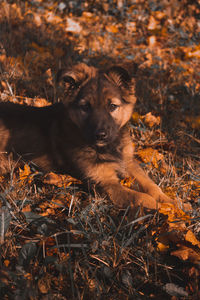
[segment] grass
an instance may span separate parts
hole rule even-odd
[[[199,218],[199,61],[194,55],[198,42],[198,34],[195,24],[188,32],[186,18],[192,12],[196,21],[197,8],[180,4],[170,17],[173,27],[167,23],[168,17],[156,21],[160,27],[152,31],[148,27],[149,18],[156,14],[146,2],[139,1],[133,18],[131,6],[128,0],[129,11],[123,10],[122,15],[119,7],[111,7],[110,11],[98,4],[98,15],[93,11],[89,2],[88,6],[81,7],[84,13],[79,14],[77,8],[58,11],[56,0],[53,9],[48,1],[31,3],[4,1],[0,9],[1,42],[0,67],[0,91],[1,101],[11,101],[33,105],[44,105],[56,100],[54,76],[59,68],[80,60],[99,66],[125,62],[136,79],[136,94],[138,99],[136,107],[137,117],[133,119],[130,126],[136,148],[136,156],[150,177],[170,196],[179,200],[180,208],[183,202],[190,202],[193,208],[190,214],[167,207],[160,212],[144,212],[141,208],[133,216],[129,209],[120,210],[113,206],[108,200],[84,191],[81,184],[68,177],[55,177],[54,184],[49,180],[46,174],[36,172],[32,165],[21,170],[11,166],[7,176],[0,176],[0,227],[1,231],[0,290],[1,299],[170,299],[199,299],[199,236],[200,232]],[[67,32],[66,16],[72,17],[83,28],[79,34]],[[126,26],[127,18],[132,18],[136,22],[137,32],[131,32]],[[161,121],[151,126],[145,118],[149,112]],[[148,36],[156,35],[157,45],[148,44]],[[147,155],[141,156],[142,150],[153,149]],[[190,231],[195,235],[197,240],[188,237]],[[161,0],[162,10],[167,14],[167,9]],[[167,28],[166,34],[162,32],[162,28]],[[138,67],[137,74],[135,70],[135,61]],[[131,181],[127,180],[126,184],[132,185]]]

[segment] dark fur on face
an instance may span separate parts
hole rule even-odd
[[[64,103],[67,107],[70,116],[72,120],[79,128],[83,128],[84,137],[90,145],[96,146],[98,148],[105,148],[110,145],[111,145],[118,139],[120,128],[124,126],[130,118],[135,101],[133,90],[133,83],[127,71],[120,67],[114,67],[105,72],[99,72],[93,68],[89,68],[82,64],[77,66],[71,71],[65,71],[60,75],[58,80],[64,82],[65,86],[65,93]],[[72,103],[71,101],[75,96],[75,99]],[[84,75],[87,72],[89,76]]]
[[[141,204],[149,208],[157,208],[157,201],[171,201],[147,175],[146,175],[133,158],[134,151],[127,124],[131,117],[135,103],[134,86],[134,81],[126,70],[118,65],[106,70],[99,70],[81,63],[65,70],[61,70],[57,75],[58,93],[61,102],[52,106],[40,108],[23,106],[11,103],[0,103],[0,152],[1,170],[5,171],[7,153],[13,152],[16,158],[20,156],[33,162],[45,171],[53,171],[64,172],[80,179],[84,182],[89,182],[96,185],[102,193],[107,194],[113,202],[122,207],[130,204],[135,207]],[[120,176],[134,176],[143,192],[134,191],[120,185]]]

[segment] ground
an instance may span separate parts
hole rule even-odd
[[[59,69],[73,63],[81,61],[99,67],[115,64],[122,64],[127,67],[136,81],[137,104],[130,125],[136,150],[137,158],[153,180],[162,187],[166,194],[178,200],[179,209],[167,203],[157,212],[147,214],[141,209],[133,216],[129,214],[129,210],[119,210],[107,200],[84,192],[80,182],[71,177],[53,173],[45,174],[36,171],[27,161],[21,169],[11,169],[9,175],[0,177],[0,210],[1,248],[0,291],[1,299],[167,299],[199,299],[200,257],[200,195],[200,166],[199,162],[200,144],[199,130],[200,126],[200,12],[199,1],[155,1],[129,0],[107,1],[58,1],[52,0],[12,1],[4,0],[0,7],[0,93],[1,101],[10,101],[29,105],[44,106],[57,101],[55,83],[55,75]],[[183,208],[183,202],[189,202],[192,206],[192,210],[186,212]],[[130,187],[134,184],[133,179],[127,178],[122,183]]]

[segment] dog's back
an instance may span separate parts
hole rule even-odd
[[[50,141],[50,133],[53,122],[59,118],[62,104],[53,105],[40,108],[6,102],[0,102],[0,151],[2,166],[0,171],[4,171],[6,163],[3,163],[11,151],[16,159],[22,157],[27,160],[32,160],[36,163],[38,162],[40,167],[49,170],[52,166],[50,156],[51,154],[49,145]]]

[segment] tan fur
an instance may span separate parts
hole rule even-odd
[[[101,71],[83,64],[79,64],[67,70],[62,70],[58,75],[58,94],[62,102],[50,107],[38,108],[22,106],[9,103],[0,103],[0,152],[14,153],[15,161],[21,156],[26,160],[30,160],[45,171],[55,171],[69,174],[95,186],[102,194],[107,194],[114,203],[120,207],[125,207],[129,204],[134,207],[141,205],[151,209],[156,209],[160,202],[171,201],[151,179],[147,176],[134,159],[134,151],[127,123],[130,119],[135,104],[134,85],[134,80],[130,78],[126,70],[120,67],[114,67],[108,70]],[[135,177],[141,188],[142,192],[132,190],[120,185],[120,177],[129,176]],[[0,160],[3,160],[1,171],[5,171],[5,163],[6,155],[2,154]]]

